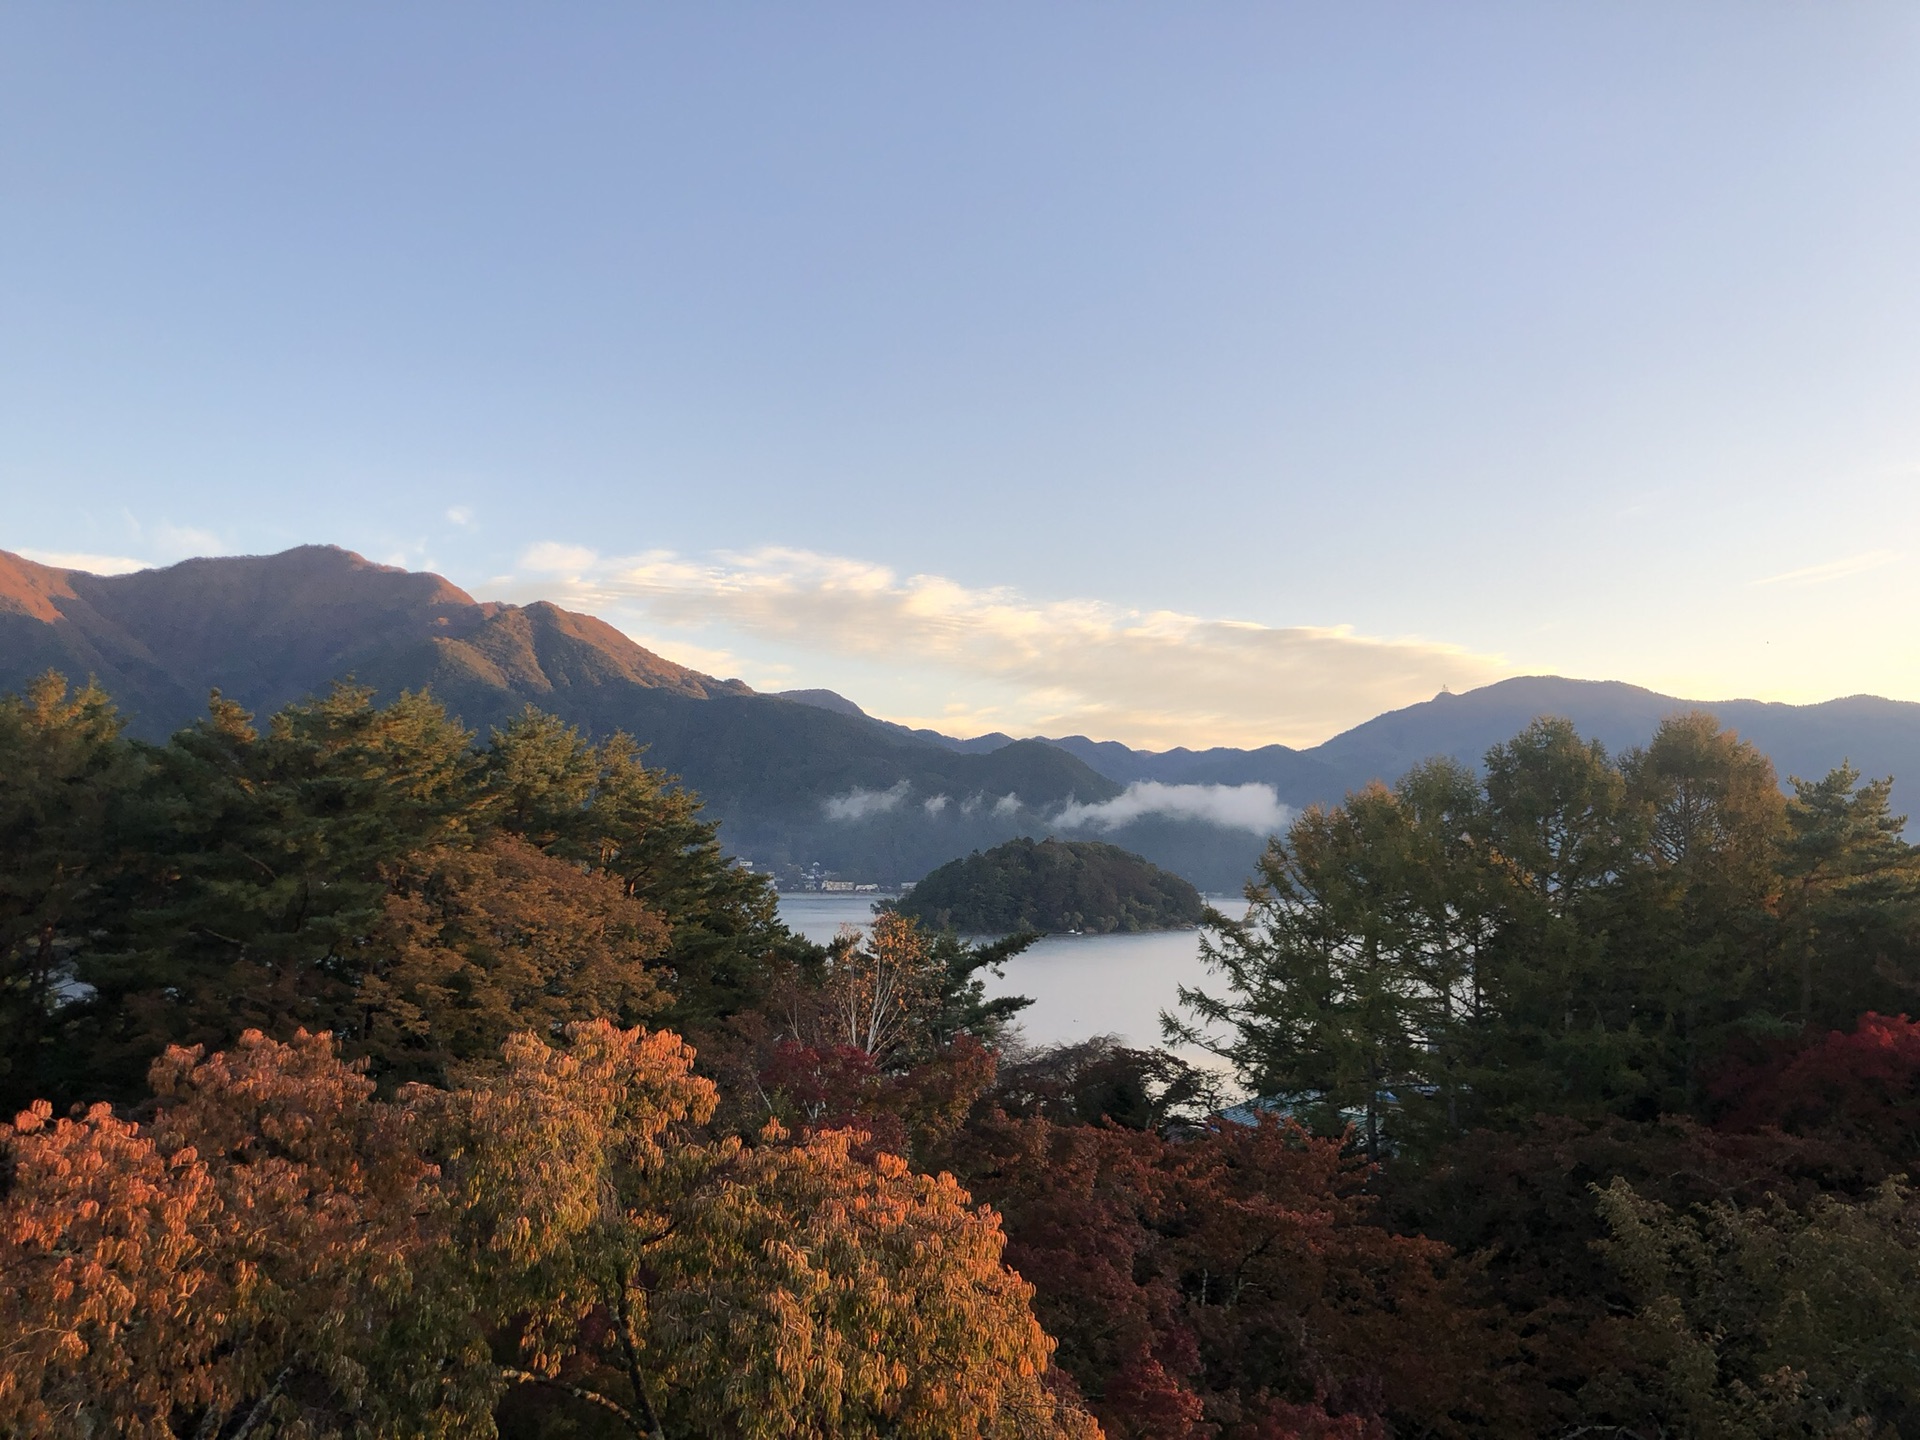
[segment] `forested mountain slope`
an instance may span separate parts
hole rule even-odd
[[[765,862],[821,863],[847,871],[909,880],[958,853],[1020,833],[1040,809],[1109,798],[1121,788],[1056,748],[1029,741],[971,755],[868,718],[768,696],[663,660],[600,620],[547,604],[481,603],[440,577],[378,565],[334,546],[305,546],[273,556],[198,559],[162,569],[112,577],[51,568],[0,551],[0,691],[16,691],[50,668],[80,682],[94,676],[131,716],[133,733],[156,741],[203,713],[212,688],[262,715],[351,675],[383,698],[425,687],[482,736],[532,703],[599,737],[622,729],[649,746],[648,760],[680,775],[703,796],[734,852]]]
[[[1177,786],[1268,786],[1287,807],[1335,802],[1374,779],[1393,780],[1424,758],[1444,754],[1472,764],[1539,715],[1560,715],[1616,753],[1646,741],[1662,719],[1698,703],[1618,683],[1527,676],[1389,712],[1314,747],[1146,751],[1082,736],[1020,741],[998,734],[959,739],[878,720],[829,690],[769,695],[680,666],[646,650],[603,621],[552,605],[479,602],[441,577],[378,565],[334,546],[305,546],[273,556],[211,558],[115,577],[58,569],[0,552],[0,691],[17,690],[46,669],[99,681],[131,716],[133,733],[156,741],[202,714],[212,687],[263,715],[351,675],[383,697],[426,687],[483,736],[533,703],[598,737],[623,729],[703,796],[733,852],[770,867],[820,865],[863,880],[913,880],[947,860],[1016,836],[1059,832],[1067,805],[1082,806],[1073,832],[1115,841],[1213,891],[1238,888],[1266,839],[1259,829],[1196,818],[1207,806],[1148,808],[1129,801],[1124,824],[1085,812],[1137,783]],[[1802,707],[1740,700],[1702,705],[1770,757],[1781,776],[1818,777],[1847,759],[1868,776],[1896,776],[1895,809],[1920,809],[1920,705],[1861,696]]]

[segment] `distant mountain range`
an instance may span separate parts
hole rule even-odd
[[[1542,715],[1565,716],[1587,737],[1601,740],[1613,754],[1646,742],[1664,717],[1695,708],[1708,711],[1771,757],[1781,777],[1817,778],[1849,758],[1865,775],[1907,777],[1894,793],[1920,797],[1920,704],[1861,695],[1802,706],[1740,699],[1697,703],[1623,683],[1534,676],[1508,679],[1459,695],[1444,693],[1428,701],[1381,715],[1306,750],[1274,745],[1257,749],[1147,752],[1076,736],[1050,741],[1121,784],[1145,779],[1178,784],[1268,783],[1291,803],[1333,800],[1374,778],[1398,776],[1423,759],[1443,754],[1477,766],[1488,749]]]
[[[1439,753],[1471,763],[1540,714],[1562,714],[1616,751],[1645,741],[1663,717],[1694,704],[1620,683],[1525,677],[1391,711],[1315,747],[1147,751],[1081,736],[1019,740],[1000,734],[961,739],[874,719],[831,690],[762,693],[667,662],[601,621],[542,602],[526,606],[479,602],[440,577],[374,564],[337,547],[306,546],[268,557],[210,558],[111,578],[49,567],[0,551],[0,690],[16,690],[46,669],[99,680],[129,714],[134,733],[157,740],[200,715],[212,687],[263,714],[351,675],[383,695],[428,687],[471,727],[484,730],[535,704],[596,735],[625,729],[704,797],[734,852],[775,871],[808,866],[881,882],[915,879],[942,862],[1017,835],[1078,834],[1120,843],[1216,892],[1238,886],[1284,807],[1327,801]],[[1783,774],[1818,775],[1848,757],[1867,774],[1912,777],[1895,798],[1920,784],[1920,704],[1856,697],[1803,707],[1734,700],[1704,706],[1767,752]]]

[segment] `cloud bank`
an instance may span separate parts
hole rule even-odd
[[[1047,827],[1063,831],[1114,831],[1141,819],[1163,818],[1200,822],[1265,837],[1284,831],[1296,812],[1280,801],[1273,786],[1259,783],[1236,785],[1133,782],[1117,797],[1102,802],[1070,803],[1040,820]],[[821,802],[827,820],[856,822],[900,811],[912,795],[909,782],[903,779],[886,790],[855,788]],[[1013,820],[1023,808],[1016,793],[996,797],[972,796],[958,806],[960,815],[971,815],[985,804],[996,819]],[[929,821],[936,821],[953,803],[947,794],[937,794],[917,802]]]
[[[751,683],[756,663],[768,675],[808,674],[812,683],[860,684],[856,699],[873,714],[948,731],[1001,728],[1012,733],[1087,733],[1139,745],[1313,743],[1382,711],[1428,698],[1443,688],[1468,689],[1511,673],[1501,658],[1415,637],[1384,638],[1358,634],[1349,627],[1280,627],[1166,611],[1135,611],[1092,599],[1036,600],[1011,590],[971,588],[939,575],[907,575],[857,560],[777,547],[697,559],[662,551],[611,559],[583,546],[547,542],[531,547],[501,586],[523,598],[544,598],[594,612],[678,656],[678,641],[739,657]],[[840,676],[874,671],[872,683]]]
[[[1140,818],[1157,817],[1202,821],[1226,828],[1246,830],[1264,837],[1283,831],[1295,812],[1279,801],[1273,786],[1253,782],[1237,786],[1133,782],[1119,796],[1101,803],[1068,805],[1054,819],[1054,824],[1065,829],[1096,828],[1110,831]]]

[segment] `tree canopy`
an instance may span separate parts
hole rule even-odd
[[[1010,934],[1024,931],[1106,933],[1180,928],[1199,924],[1205,906],[1191,883],[1113,845],[1102,842],[1017,838],[934,869],[896,903],[899,911],[932,925],[969,934]]]
[[[1920,1427],[1913,1307],[1920,1242],[1908,1180],[1920,1155],[1920,865],[1880,781],[1844,768],[1785,788],[1752,746],[1695,713],[1617,758],[1550,717],[1492,750],[1478,771],[1440,760],[1302,815],[1262,858],[1242,921],[1213,915],[1194,942],[1214,970],[1169,1026],[1232,1068],[1105,1038],[1033,1049],[980,980],[1033,936],[977,944],[898,909],[816,947],[783,929],[767,881],[731,864],[697,802],[620,735],[594,739],[531,711],[479,741],[421,694],[380,706],[349,685],[258,722],[223,700],[164,746],[128,741],[106,695],[49,678],[0,704],[0,1081],[18,1114],[0,1143],[0,1434],[237,1440],[319,1436],[1132,1437],[1136,1440],[1901,1436]]]

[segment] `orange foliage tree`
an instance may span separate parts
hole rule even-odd
[[[860,1157],[849,1133],[824,1132],[796,1144],[775,1124],[753,1145],[704,1133],[716,1096],[680,1038],[595,1021],[568,1026],[561,1044],[516,1034],[489,1079],[453,1093],[414,1085],[389,1101],[321,1035],[279,1044],[251,1031],[227,1054],[171,1049],[153,1068],[159,1113],[143,1128],[97,1106],[82,1119],[55,1121],[44,1102],[20,1116],[6,1139],[12,1178],[0,1222],[0,1434],[201,1437],[490,1435],[501,1395],[540,1392],[637,1436],[1094,1437],[1098,1427],[1047,1387],[1050,1342],[1032,1316],[1030,1288],[1002,1264],[999,1222],[948,1178],[915,1175],[895,1156]]]
[[[470,848],[437,847],[391,868],[382,922],[374,929],[358,997],[363,1011],[359,1039],[385,1077],[412,1077],[450,1084],[454,1067],[497,1057],[508,1035],[529,1028],[551,1028],[586,1015],[613,1016],[630,1023],[659,1014],[671,999],[651,963],[667,949],[668,927],[654,911],[628,897],[617,879],[548,854],[516,836],[496,835]]]
[[[975,1208],[950,1177],[915,1176],[897,1157],[858,1158],[846,1133],[821,1133],[796,1146],[776,1124],[750,1146],[735,1138],[704,1144],[690,1133],[716,1106],[712,1084],[692,1073],[692,1051],[676,1038],[591,1023],[572,1026],[564,1050],[523,1035],[508,1044],[506,1070],[491,1084],[448,1097],[448,1169],[459,1194],[461,1243],[491,1319],[518,1329],[514,1378],[555,1388],[620,1419],[635,1435],[816,1436],[1094,1436],[1098,1429],[1047,1391],[1044,1379],[1051,1344],[1031,1316],[1030,1288],[1003,1266],[997,1216]]]
[[[12,1434],[234,1435],[335,1433],[348,1428],[396,1436],[469,1434],[486,1420],[494,1387],[458,1276],[441,1263],[434,1169],[419,1156],[411,1115],[374,1099],[372,1083],[337,1058],[329,1037],[301,1034],[285,1045],[248,1031],[234,1051],[204,1060],[197,1050],[172,1049],[155,1065],[153,1082],[165,1108],[145,1131],[96,1105],[83,1119],[54,1121],[44,1102],[17,1119],[9,1148],[15,1173],[0,1235],[0,1431]]]

